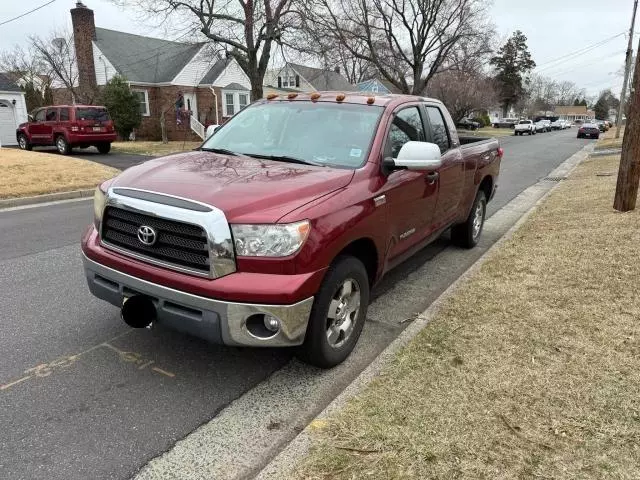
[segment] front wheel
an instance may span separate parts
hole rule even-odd
[[[452,227],[451,232],[451,237],[454,244],[463,248],[472,248],[476,246],[479,240],[485,221],[487,200],[484,191],[479,190],[474,201],[471,211],[466,221],[462,224]]]
[[[313,304],[304,343],[297,349],[297,356],[306,363],[323,368],[330,368],[339,364],[347,358],[357,342],[365,322],[369,299],[369,282],[367,272],[361,261],[352,256],[342,256],[337,258],[328,271]]]
[[[32,151],[32,146],[25,134],[20,134],[18,138],[18,142],[20,149],[28,151]]]

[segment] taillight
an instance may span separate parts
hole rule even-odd
[[[504,149],[500,147],[499,149],[498,147],[497,154],[500,159],[501,158],[503,157],[504,153]]]

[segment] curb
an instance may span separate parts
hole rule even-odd
[[[95,188],[92,189],[80,190],[47,194],[35,196],[15,198],[0,200],[0,210],[19,206],[34,205],[55,201],[82,198],[92,198]]]
[[[345,406],[347,402],[368,386],[395,357],[398,352],[421,332],[440,309],[443,303],[456,293],[461,284],[476,272],[502,244],[509,240],[520,227],[538,208],[559,185],[555,184],[534,204],[526,211],[522,215],[514,225],[456,280],[387,347],[383,350],[365,370],[352,382],[317,416],[265,467],[255,476],[255,480],[268,480],[292,477],[299,463],[307,454],[311,444],[311,436],[313,431],[323,424],[325,419],[338,412]],[[581,150],[571,156],[550,173],[546,177],[566,177],[581,163],[593,153],[594,145],[587,145]]]

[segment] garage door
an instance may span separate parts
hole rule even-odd
[[[13,145],[17,144],[15,135],[16,127],[14,116],[14,109],[8,102],[0,100],[0,141],[2,145]]]

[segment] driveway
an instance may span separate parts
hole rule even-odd
[[[152,158],[151,156],[116,153],[110,153],[105,155],[101,154],[93,147],[90,147],[86,149],[73,149],[71,155],[74,158],[79,158],[99,163],[108,166],[122,170],[143,162]],[[56,147],[35,147],[33,151],[36,152],[41,151],[49,153],[57,153]]]
[[[390,273],[376,290],[359,347],[350,361],[327,373],[293,362],[288,350],[261,350],[221,347],[158,328],[151,330],[130,330],[119,318],[119,310],[90,296],[81,269],[79,238],[92,216],[91,202],[83,200],[44,206],[0,211],[0,288],[3,306],[0,377],[0,479],[128,479],[150,460],[169,449],[174,443],[220,413],[232,401],[266,385],[276,372],[290,376],[292,389],[277,392],[280,404],[293,404],[296,417],[275,419],[266,429],[255,429],[256,439],[270,429],[286,428],[290,437],[367,366],[369,362],[406,327],[408,319],[425,308],[499,238],[488,233],[476,250],[464,251],[452,247],[445,236]],[[491,215],[527,187],[535,183],[587,143],[570,130],[529,137],[510,137],[502,140],[505,150],[499,190],[488,211]],[[252,428],[252,412],[278,410],[278,404],[263,405],[258,394],[254,404],[248,406],[231,428],[216,430],[209,440],[231,443],[239,428]],[[227,461],[228,473],[233,473],[240,456],[257,458],[262,452],[239,452]],[[185,466],[192,468],[198,458],[185,458]],[[265,450],[277,451],[281,446],[265,443]],[[93,161],[94,154],[77,154]]]

